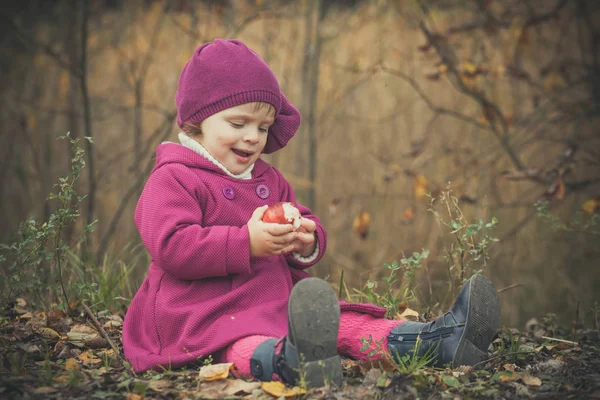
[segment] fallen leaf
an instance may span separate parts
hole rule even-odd
[[[364,211],[354,218],[353,225],[354,230],[362,239],[366,239],[369,231],[371,221],[371,217],[369,213]]]
[[[65,317],[66,317],[66,315],[63,311],[55,309],[49,311],[47,315],[48,323],[50,324],[56,322],[61,319]]]
[[[112,315],[108,317],[108,321],[105,322],[103,326],[105,328],[112,329],[110,328],[121,327],[123,324],[123,319],[118,315]]]
[[[54,381],[58,383],[65,384],[69,381],[69,376],[65,374],[58,376],[53,379]]]
[[[271,381],[273,382],[263,382],[261,385],[262,390],[267,393],[277,398],[283,397],[286,398],[292,398],[301,395],[306,394],[306,390],[300,388],[296,386],[289,388],[281,382]]]
[[[219,364],[215,364],[204,366],[200,369],[199,374],[199,379],[202,381],[212,381],[225,379],[229,376],[229,372],[233,367],[234,363],[221,363]]]
[[[451,375],[442,374],[441,377],[443,383],[450,387],[455,387],[459,386],[460,383],[457,378]]]
[[[410,208],[405,209],[403,213],[402,217],[405,223],[408,223],[413,221],[415,217],[415,211],[413,207],[408,207]]]
[[[418,312],[407,307],[401,312],[398,312],[394,318],[394,319],[398,320],[419,321],[419,314]]]
[[[61,335],[53,329],[45,327],[41,327],[43,328],[39,328],[38,332],[46,339],[53,340],[59,340],[61,339]]]
[[[473,373],[474,369],[472,366],[466,365],[461,365],[454,369],[452,373],[455,377],[465,376],[469,376]]]
[[[157,380],[153,380],[149,381],[147,387],[152,390],[156,392],[162,392],[166,389],[170,388],[172,386],[173,382],[168,380],[163,379],[159,379]]]
[[[428,192],[428,182],[426,178],[422,175],[420,174],[415,177],[414,190],[414,194],[416,199],[419,200],[423,200],[426,196]]]
[[[75,358],[70,358],[66,360],[65,365],[64,367],[66,371],[79,370],[80,368],[79,364]]]
[[[18,317],[19,320],[30,319],[34,316],[33,315],[31,312],[26,312],[26,313],[21,315],[21,316]]]
[[[78,324],[73,326],[69,332],[67,333],[67,337],[70,342],[73,342],[73,344],[81,346],[84,342],[100,337],[100,336],[96,330],[86,325],[82,324]]]
[[[537,387],[541,386],[541,379],[537,377],[530,375],[529,373],[525,373],[522,378],[523,382],[524,383],[528,386],[533,386]]]
[[[57,389],[53,387],[49,386],[40,386],[42,387],[38,387],[33,390],[33,394],[40,395],[45,395],[52,394],[57,392]]]
[[[516,372],[506,371],[498,371],[500,372],[496,372],[493,376],[492,379],[497,382],[499,381],[504,382],[510,382],[515,381],[521,378],[520,374]]]
[[[142,400],[145,398],[144,395],[140,394],[132,393],[127,393],[126,398],[128,400]]]
[[[261,382],[248,382],[241,379],[236,379],[234,380],[230,380],[225,388],[224,393],[227,396],[232,396],[242,394],[251,394],[255,390],[261,387]]]
[[[595,198],[587,200],[583,203],[581,207],[584,212],[588,214],[594,214],[600,212],[600,196]]]
[[[92,366],[98,364],[102,362],[102,360],[95,355],[91,350],[89,350],[82,352],[77,358],[81,361],[82,361],[85,366]]]
[[[93,349],[105,348],[109,345],[108,344],[107,340],[102,337],[98,336],[92,338],[87,340],[84,342],[84,346]]]

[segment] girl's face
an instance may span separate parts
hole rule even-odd
[[[252,165],[259,157],[266,144],[269,127],[274,123],[274,109],[269,105],[259,106],[255,103],[249,103],[226,109],[210,116],[201,123],[200,128],[202,133],[195,138],[214,157],[233,174],[240,174]]]

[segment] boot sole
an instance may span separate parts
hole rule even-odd
[[[452,363],[453,367],[461,365],[474,365],[484,360],[487,356],[487,351],[490,344],[497,332],[500,326],[500,305],[497,291],[493,285],[485,276],[478,274],[471,278],[469,302],[469,311],[467,314],[467,320]]]
[[[342,383],[342,375],[341,360],[337,351],[337,342],[340,320],[340,309],[336,294],[326,281],[316,278],[305,278],[298,282],[293,288],[288,305],[289,324],[290,330],[289,334],[299,354],[299,369],[300,379],[306,382],[309,387],[320,387],[331,382],[339,387]]]

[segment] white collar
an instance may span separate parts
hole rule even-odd
[[[183,146],[190,149],[210,161],[217,166],[222,170],[229,176],[234,178],[247,180],[252,178],[252,171],[254,167],[254,163],[244,171],[237,175],[232,173],[222,164],[216,159],[207,151],[205,147],[195,140],[191,138],[181,131],[178,135],[178,139]]]

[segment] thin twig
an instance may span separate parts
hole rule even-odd
[[[496,359],[508,356],[523,354],[528,354],[533,353],[530,351],[516,351],[518,352],[513,352],[500,354],[487,359],[475,364],[472,366],[474,369],[478,366],[486,363],[495,359]]]
[[[518,287],[523,286],[521,283],[515,283],[517,284],[513,284],[498,290],[496,291],[499,293],[501,293],[508,290]]]
[[[574,345],[578,345],[578,342],[562,339],[550,337],[544,336],[540,337],[543,339],[560,342],[563,343]]]
[[[81,302],[86,312],[102,336],[106,339],[110,346],[117,356],[121,363],[125,368],[131,375],[135,375],[135,372],[128,366],[123,357],[121,357],[119,349],[117,347],[103,328],[98,320],[89,308],[84,302]]]

